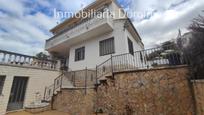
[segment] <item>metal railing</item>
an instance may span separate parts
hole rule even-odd
[[[51,85],[47,87],[45,87],[44,96],[44,101],[48,101],[48,102],[52,100],[52,97],[54,93],[54,84]]]
[[[60,91],[61,87],[62,89],[62,84],[63,80],[62,82],[63,76],[63,74],[60,75],[60,76],[55,79],[54,80],[54,87],[53,91],[54,89],[53,93],[57,92],[55,91]]]
[[[56,69],[57,61],[51,60],[45,60],[39,59],[33,56],[30,56],[17,53],[1,50],[0,51],[0,64],[14,65],[30,67],[34,67],[48,69]]]
[[[87,18],[82,20],[78,23],[73,25],[74,26],[71,26],[59,33],[58,33],[51,38],[47,40],[46,41],[46,49],[48,49],[60,43],[65,40],[68,40],[72,38],[83,34],[84,33],[88,32],[90,30],[94,29],[95,27],[103,25],[107,23],[111,26],[112,26],[112,23],[113,17],[110,13],[109,11],[107,16],[105,15],[107,17],[98,16],[98,19],[96,16],[90,17],[92,18]]]
[[[72,83],[74,87],[93,87],[95,83],[96,75],[96,70],[91,69],[87,69],[87,68],[83,70],[73,71],[72,71],[65,73],[65,77]]]
[[[96,70],[85,68],[87,69],[75,71],[64,72],[55,79],[54,80],[54,84],[50,86],[45,88],[44,97],[44,101],[51,101],[53,95],[58,93],[57,92],[57,91],[61,91],[62,88],[83,88],[86,95],[86,89],[89,88],[94,88],[95,84],[96,74]]]
[[[105,6],[101,6],[103,7],[99,8],[100,9],[95,12],[97,13],[94,14],[94,13],[89,16],[90,17],[79,19],[81,20],[65,28],[60,31],[55,35],[49,39],[45,41],[49,41],[59,36],[60,35],[61,35],[67,32],[72,30],[75,31],[74,29],[80,26],[81,25],[86,23],[93,19],[96,19],[96,15],[94,15],[96,14],[100,14],[98,13],[105,11],[103,10],[109,7]]]
[[[103,76],[107,76],[107,75],[111,74],[112,70],[112,68],[111,64],[112,66],[111,62],[112,58],[110,58],[101,64],[97,66],[96,65],[96,70],[97,78],[99,78]]]
[[[166,46],[161,46],[154,48],[129,53],[118,55],[111,56],[111,58],[110,58],[101,64],[96,67],[97,79],[101,79],[102,77],[111,75],[114,72],[128,71],[132,70],[145,69],[155,68],[157,67],[172,66],[188,64],[188,61],[186,57],[180,50],[176,45],[164,45]]]

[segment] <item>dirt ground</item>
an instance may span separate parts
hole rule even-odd
[[[66,113],[55,111],[48,111],[37,114],[33,114],[23,111],[19,111],[21,112],[16,112],[5,114],[8,115],[68,115],[70,114]]]

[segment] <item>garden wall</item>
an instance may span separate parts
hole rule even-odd
[[[161,68],[155,69],[143,70],[123,72],[114,74],[114,78],[108,78],[104,81],[97,87],[97,93],[95,89],[87,89],[85,94],[84,88],[78,89],[64,89],[56,96],[54,96],[53,107],[59,111],[66,112],[73,115],[92,115],[95,111],[102,112],[109,115],[195,115],[196,106],[200,106],[204,103],[195,104],[195,99],[200,99],[203,103],[203,99],[195,94],[193,98],[193,91],[195,91],[190,82],[189,77],[189,72],[188,67],[184,66],[180,66],[178,67]],[[198,89],[202,90],[203,88]]]
[[[204,113],[204,80],[194,80],[192,81],[193,87],[193,89],[195,93],[194,92],[195,96],[196,104],[197,115],[203,115]]]
[[[157,114],[166,115],[192,115],[194,111],[194,108],[192,95],[192,91],[189,84],[188,75],[189,72],[187,67],[178,67],[174,68],[155,69],[147,70],[134,71],[119,73],[115,74],[114,79],[108,79],[107,82],[103,82],[103,84],[98,87],[98,91],[97,96],[98,100],[97,104],[98,110],[111,115],[159,115]]]
[[[72,115],[90,115],[94,113],[94,104],[95,90],[90,88],[85,90],[84,88],[72,88],[68,89],[62,89],[60,93],[53,97],[53,109],[55,109],[62,112],[66,112]]]

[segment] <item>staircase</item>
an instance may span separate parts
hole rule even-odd
[[[51,102],[54,95],[56,95],[62,91],[62,89],[77,89],[81,88],[82,89],[90,88],[94,88],[96,83],[96,70],[86,69],[82,70],[74,71],[65,72],[61,72],[63,73],[57,77],[54,81],[54,84],[51,85],[45,88],[44,97],[43,101],[46,102]]]

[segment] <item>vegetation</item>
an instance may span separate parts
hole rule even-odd
[[[189,43],[187,47],[182,48],[184,52],[185,55],[189,58],[190,64],[192,67],[192,72],[195,79],[203,79],[204,77],[204,17],[200,15],[195,19],[193,20],[191,26],[190,24],[189,29],[192,35],[192,37],[189,41],[188,43]]]
[[[168,59],[170,65],[179,65],[181,60],[184,61],[181,63],[189,63],[192,68],[193,79],[204,79],[204,16],[199,15],[198,17],[193,20],[188,29],[191,31],[188,33],[186,33],[190,36],[179,36],[181,37],[177,39],[177,42],[171,41],[164,42],[159,50],[153,52],[148,55],[147,56],[147,60],[151,61],[159,57],[159,58]],[[183,42],[186,41],[188,42]],[[171,50],[170,52],[168,51]]]
[[[180,57],[181,57],[180,55],[181,53],[177,46],[177,44],[173,41],[167,41],[163,43],[162,43],[160,47],[155,50],[157,51],[153,50],[153,52],[148,55],[147,56],[147,60],[150,61],[151,61],[159,59],[168,59],[169,65],[179,65],[181,64]],[[157,66],[157,63],[155,63],[151,66]]]
[[[37,54],[36,53],[36,57],[41,60],[48,60],[49,56],[42,52],[41,52]]]

